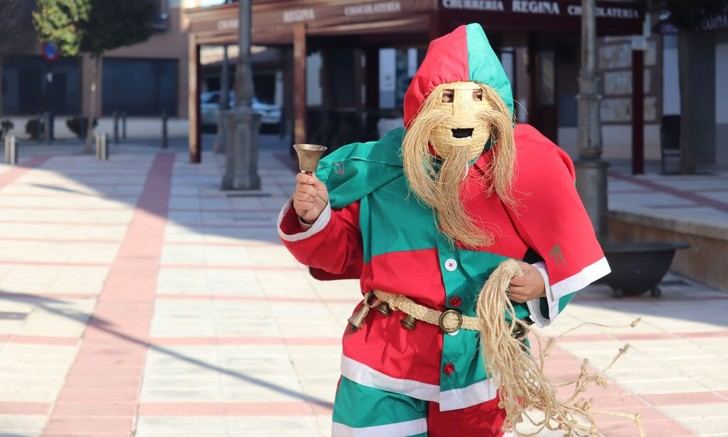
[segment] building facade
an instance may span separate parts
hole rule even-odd
[[[188,93],[187,76],[188,38],[183,10],[187,5],[180,0],[156,0],[155,32],[147,41],[132,46],[124,47],[104,53],[99,74],[101,82],[97,90],[96,108],[100,108],[101,126],[108,128],[109,119],[115,112],[124,113],[131,119],[130,135],[145,136],[158,133],[157,121],[164,113],[176,121],[171,124],[172,132],[186,135],[186,126]],[[68,130],[65,121],[70,118],[87,114],[89,110],[92,61],[88,56],[63,57],[50,61],[41,56],[42,46],[33,29],[31,15],[33,2],[28,1],[15,11],[22,33],[0,45],[0,77],[2,81],[0,96],[0,119],[10,119],[15,125],[15,132],[22,137],[25,133],[24,127],[27,121],[49,111],[55,116],[54,131],[57,138],[72,137],[73,133]]]

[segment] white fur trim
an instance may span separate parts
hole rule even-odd
[[[315,222],[311,226],[311,227],[302,232],[294,234],[285,234],[281,228],[281,224],[284,217],[292,207],[292,199],[289,199],[283,206],[278,216],[277,223],[278,233],[281,239],[285,241],[294,242],[306,239],[316,234],[325,228],[325,227],[329,222],[331,218],[331,209],[330,204],[327,204],[325,208]]]
[[[424,418],[403,422],[376,426],[357,428],[347,426],[333,421],[332,428],[332,437],[379,437],[383,436],[390,437],[402,437],[422,434],[427,432],[427,419]]]
[[[567,278],[562,280],[555,284],[551,285],[553,300],[549,300],[549,316],[552,320],[559,314],[559,300],[566,295],[579,291],[597,280],[609,274],[612,270],[604,257],[581,270],[580,272]]]
[[[486,402],[495,398],[497,394],[497,386],[493,378],[491,378],[473,384],[463,388],[447,390],[440,393],[440,401],[439,403],[440,411],[449,411],[468,407]]]
[[[541,296],[530,300],[526,302],[530,312],[530,318],[537,326],[541,328],[549,325],[553,319],[550,313],[548,318],[544,317],[540,309]],[[554,299],[553,292],[549,283],[549,279],[544,262],[539,262],[532,264],[541,275],[544,281],[546,298],[549,304],[549,308],[551,308],[551,303]],[[556,305],[557,311],[558,309],[558,305]]]
[[[343,355],[342,354],[341,368],[341,372],[343,376],[361,385],[402,394],[418,399],[430,401],[438,401],[440,394],[440,387],[437,385],[429,384],[413,380],[395,378],[385,374]]]

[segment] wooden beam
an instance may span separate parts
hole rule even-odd
[[[294,65],[294,143],[306,143],[306,133],[306,54],[307,50],[306,43],[306,25],[303,23],[298,23],[293,28],[293,37],[294,47],[293,51]]]
[[[194,35],[190,35],[188,45],[188,84],[189,88],[188,103],[188,139],[190,163],[195,164],[201,162],[201,129],[200,106],[200,48]]]

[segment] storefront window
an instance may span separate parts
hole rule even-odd
[[[72,115],[80,113],[81,107],[81,75],[80,60],[76,58],[62,58],[55,61],[49,62],[38,56],[11,56],[3,57],[2,74],[2,104],[3,114],[10,115],[36,115],[49,110],[57,115]]]
[[[104,115],[110,115],[115,111],[125,111],[128,115],[139,116],[159,116],[164,112],[172,116],[176,116],[178,111],[178,60],[149,59],[106,58],[103,62],[103,81],[102,106]]]

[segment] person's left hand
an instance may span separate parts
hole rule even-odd
[[[523,262],[518,262],[524,274],[513,277],[511,281],[509,287],[510,292],[509,296],[512,301],[522,303],[535,298],[545,296],[545,286],[543,278],[537,269],[530,264]]]

